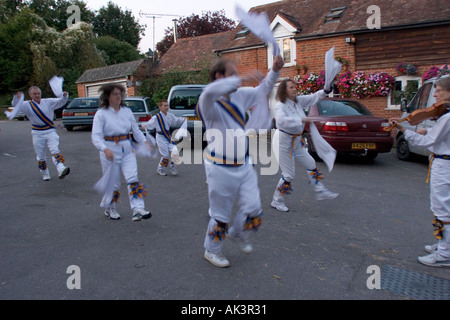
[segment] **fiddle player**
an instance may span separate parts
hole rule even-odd
[[[391,119],[391,123],[404,133],[405,139],[414,145],[426,147],[431,151],[430,162],[430,173],[429,177],[430,185],[430,207],[434,215],[433,226],[434,230],[434,234],[438,241],[433,245],[426,245],[425,250],[430,254],[418,257],[418,261],[425,265],[439,267],[450,267],[450,111],[450,77],[445,77],[435,82],[435,91],[434,96],[438,102],[443,100],[447,102],[447,112],[436,119],[436,124],[430,129],[419,132],[415,132],[407,130],[398,123],[398,119]]]

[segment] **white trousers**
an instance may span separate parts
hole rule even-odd
[[[208,194],[210,206],[209,211],[210,218],[204,243],[204,248],[213,253],[220,253],[223,245],[223,241],[215,241],[210,235],[219,223],[231,224],[232,208],[237,199],[239,208],[234,220],[229,231],[229,236],[239,237],[244,240],[248,239],[250,230],[244,231],[247,218],[252,218],[260,216],[262,211],[257,174],[253,166],[247,162],[240,166],[233,167],[213,164],[205,159],[205,169],[208,186]]]
[[[158,166],[158,170],[165,167],[161,164],[163,163],[163,159],[167,159],[169,160],[169,164],[168,165],[172,166],[176,166],[170,160],[171,153],[175,145],[171,143],[161,134],[157,134],[156,136],[156,140],[158,147],[158,149],[162,157],[161,156],[160,162]]]
[[[297,161],[303,165],[306,169],[308,179],[311,179],[310,171],[316,169],[316,163],[313,157],[308,152],[305,146],[302,145],[302,136],[295,137],[295,141],[293,136],[280,131],[279,134],[279,163],[282,175],[278,183],[273,196],[273,200],[280,202],[284,202],[284,197],[278,188],[283,185],[285,181],[290,182],[295,178],[295,161]],[[312,183],[316,191],[320,190],[324,186],[319,182],[313,181]]]
[[[121,180],[120,170],[121,171],[127,184],[128,196],[131,209],[134,210],[138,208],[145,208],[145,206],[143,198],[137,198],[130,195],[131,191],[131,187],[130,184],[139,183],[136,156],[133,148],[129,140],[125,140],[118,143],[107,141],[105,142],[107,146],[114,154],[114,161],[109,161],[106,157],[104,152],[100,152],[100,157],[103,174],[105,174],[109,169],[111,165],[114,165],[115,172],[113,174],[115,178],[113,190],[118,191],[120,190]],[[116,203],[115,202],[105,203],[105,198],[102,199],[101,207],[110,208],[115,207]]]
[[[431,167],[430,186],[430,207],[432,212],[437,218],[443,222],[450,222],[450,160],[440,159],[434,159]],[[445,230],[444,230],[442,239],[438,241],[438,252],[442,257],[450,258],[450,225],[444,225]]]
[[[54,129],[49,129],[51,130],[46,130],[42,131],[32,130],[32,140],[33,146],[36,156],[38,162],[43,162],[43,161],[47,162],[47,155],[46,148],[47,146],[52,156],[52,161],[56,167],[60,170],[60,166],[64,167],[64,163],[58,163],[53,156],[60,153],[59,147],[59,143],[60,139],[59,136]]]

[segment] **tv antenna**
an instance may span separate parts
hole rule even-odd
[[[181,15],[169,14],[148,13],[145,13],[141,11],[139,13],[140,18],[141,17],[143,16],[147,18],[152,18],[153,22],[153,53],[156,49],[155,44],[155,22],[156,18],[169,17],[181,17]]]

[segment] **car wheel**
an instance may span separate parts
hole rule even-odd
[[[73,126],[65,126],[65,129],[68,131],[73,131]]]
[[[411,153],[409,149],[408,143],[402,134],[397,138],[396,147],[396,152],[398,159],[403,160],[401,161],[406,161],[410,158],[411,154]]]

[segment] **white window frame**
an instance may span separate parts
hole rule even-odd
[[[294,27],[281,17],[278,15],[272,22],[270,26],[271,30],[273,31],[280,26],[284,28],[283,32],[273,33],[277,35],[275,39],[279,46],[281,54],[283,54],[283,42],[286,38],[290,40],[290,45],[291,61],[285,61],[284,67],[291,67],[295,65],[296,61],[296,41],[292,38],[297,30],[295,27]],[[273,62],[273,48],[272,44],[268,44],[267,53],[268,69],[272,68]]]
[[[417,80],[418,82],[418,89],[422,86],[422,81],[421,77],[415,76],[405,75],[401,75],[403,76],[399,76],[395,77],[395,81],[401,81],[402,83],[402,90],[406,87],[407,83],[407,81],[413,81]],[[402,105],[398,104],[391,104],[391,95],[393,91],[391,91],[387,97],[387,106],[386,110],[400,110]]]

